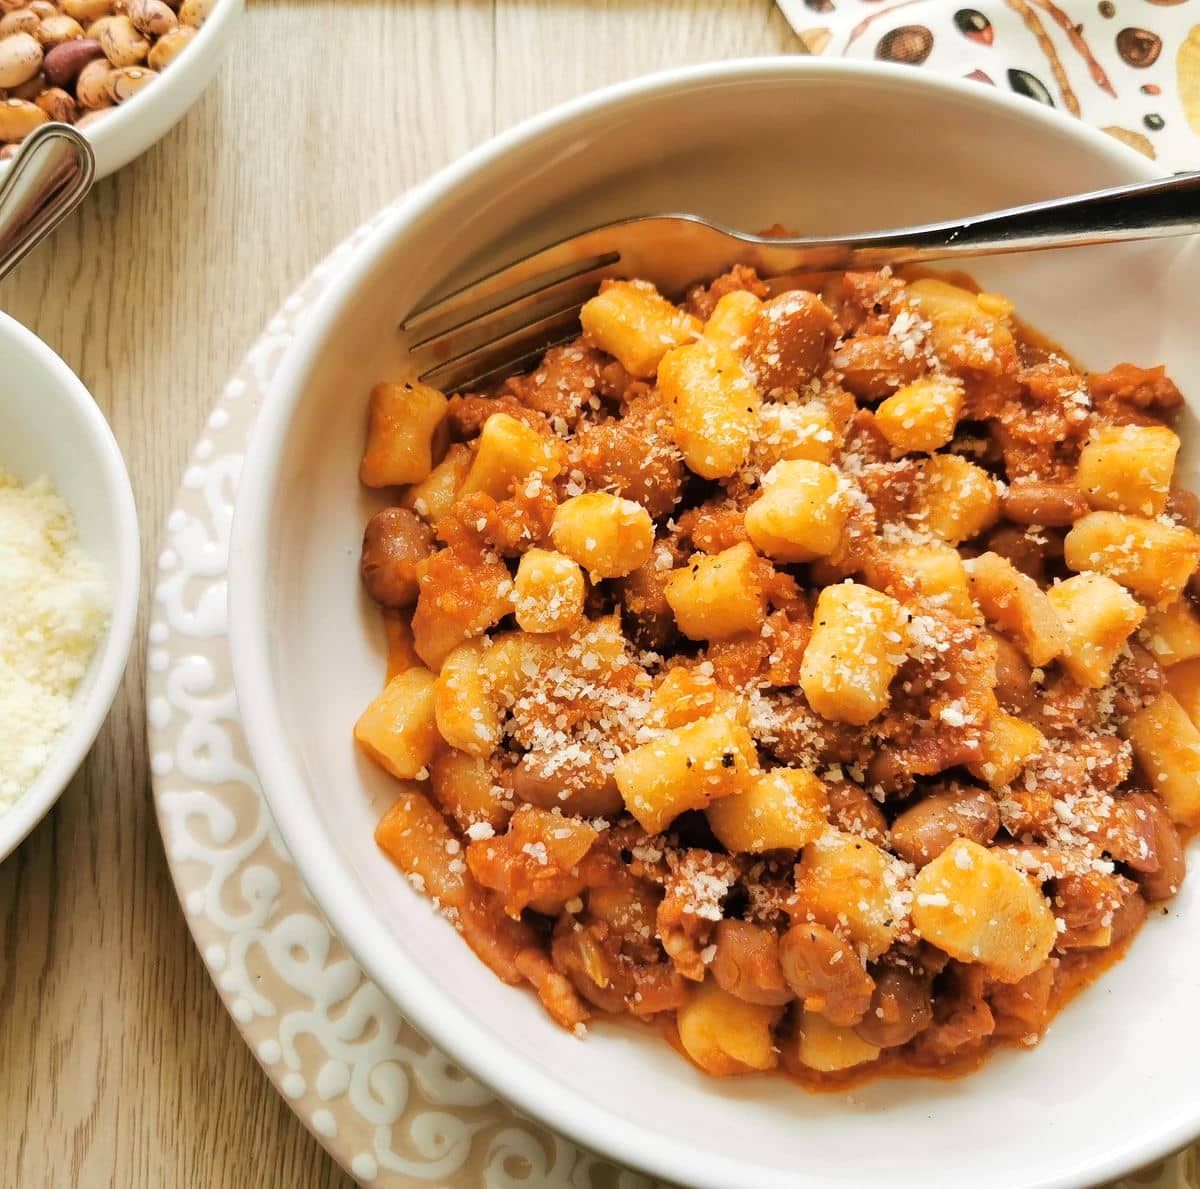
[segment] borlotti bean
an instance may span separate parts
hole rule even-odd
[[[221,0],[0,0],[0,162],[14,156],[21,141],[38,126],[51,120],[88,127],[150,85],[187,47]]]

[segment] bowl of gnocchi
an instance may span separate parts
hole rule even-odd
[[[1151,165],[1101,133],[995,91],[882,65],[785,59],[714,64],[636,80],[575,101],[504,134],[432,179],[392,210],[323,297],[266,401],[247,457],[233,533],[231,621],[237,690],[256,767],[286,843],[320,906],[366,970],[429,1038],[516,1106],[591,1148],[667,1181],[699,1186],[870,1185],[1087,1186],[1178,1149],[1200,1133],[1200,1040],[1188,1022],[1200,985],[1200,896],[1186,872],[1200,813],[1200,505],[1188,381],[1200,360],[1184,318],[1196,245],[1163,243],[1065,250],[939,269],[763,276],[744,264],[676,293],[624,274],[597,283],[573,328],[517,373],[462,389],[422,382],[396,328],[420,304],[551,241],[629,215],[690,210],[734,227],[832,234],[941,219],[1151,177]]]

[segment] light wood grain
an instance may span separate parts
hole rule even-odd
[[[713,58],[799,50],[771,0],[544,0],[521,3],[394,3],[387,0],[264,0],[251,4],[236,47],[214,85],[178,128],[148,154],[99,186],[80,213],[0,288],[0,306],[36,331],[81,375],[112,423],[133,474],[148,578],[163,522],[193,441],[223,381],[281,301],[323,254],[384,202],[498,129],[584,90],[643,72]],[[330,1186],[350,1183],[272,1090],[224,1011],[189,937],[169,876],[151,804],[144,734],[144,641],[140,633],[125,684],[90,759],[58,805],[0,872],[0,1186]]]

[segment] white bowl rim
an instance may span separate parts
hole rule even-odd
[[[714,1189],[746,1184],[747,1164],[675,1144],[646,1125],[632,1126],[604,1113],[562,1081],[525,1063],[514,1078],[511,1054],[481,1019],[446,1003],[433,979],[401,947],[393,962],[380,962],[375,939],[394,941],[358,890],[334,879],[322,833],[288,814],[287,790],[305,783],[293,758],[278,742],[287,736],[271,690],[266,603],[268,569],[262,543],[270,516],[269,497],[282,463],[283,435],[299,400],[300,382],[315,361],[321,343],[382,250],[409,222],[476,171],[519,146],[586,113],[607,109],[641,96],[708,83],[826,75],[867,80],[886,77],[982,108],[998,107],[1082,140],[1131,180],[1153,180],[1161,173],[1149,160],[1099,130],[1053,109],[972,81],[941,76],[902,65],[798,56],[735,59],[669,69],[590,91],[502,131],[407,192],[334,277],[305,318],[302,331],[289,346],[259,412],[243,464],[231,535],[229,617],[232,664],[245,737],[263,790],[286,845],[314,899],[361,966],[427,1038],[518,1109],[584,1146],[669,1182]],[[1079,1189],[1119,1176],[1181,1148],[1200,1134],[1200,1093],[1180,1117],[1146,1132],[1141,1140],[1104,1160],[1026,1185],[1022,1189]]]
[[[24,352],[37,358],[56,377],[64,403],[70,406],[76,423],[87,442],[108,490],[116,496],[111,508],[117,552],[117,569],[111,584],[112,607],[109,626],[89,671],[89,684],[75,708],[75,714],[54,745],[53,754],[31,785],[0,819],[0,862],[17,847],[60,797],[85,758],[108,715],[124,675],[132,643],[140,598],[140,541],[136,507],[126,465],[109,424],[82,381],[48,345],[12,317],[0,311],[0,337],[12,336]]]

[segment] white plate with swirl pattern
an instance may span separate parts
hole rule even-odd
[[[229,533],[245,444],[268,387],[306,312],[372,230],[366,228],[324,263],[271,323],[221,397],[195,450],[167,524],[155,594],[148,681],[151,750],[157,808],[172,870],[198,947],[230,1012],[268,1074],[328,1150],[364,1183],[499,1188],[645,1186],[645,1179],[607,1164],[517,1115],[425,1042],[361,970],[312,901],[280,840],[248,754],[233,690],[226,612]],[[1136,1182],[1166,1189],[1200,1189],[1200,1162],[1193,1151],[1139,1176]]]
[[[170,867],[194,939],[229,1012],[270,1079],[325,1148],[362,1183],[380,1186],[430,1185],[495,1189],[649,1189],[646,1178],[615,1168],[516,1114],[424,1040],[360,970],[313,903],[277,834],[246,751],[234,696],[226,618],[226,576],[230,528],[244,446],[263,394],[306,309],[370,228],[363,228],[331,255],[284,305],[226,386],[192,454],[166,524],[153,595],[147,682],[150,751],[156,809]]]
[[[362,972],[317,909],[279,839],[250,763],[234,698],[226,620],[226,574],[229,534],[244,446],[266,387],[305,310],[368,229],[364,228],[339,248],[284,305],[228,384],[206,422],[166,522],[153,598],[147,688],[154,795],[167,856],[192,935],[228,1011],[270,1079],[323,1146],[362,1183],[385,1187],[433,1185],[461,1189],[649,1189],[645,1178],[603,1162],[513,1112],[421,1038]],[[1192,1149],[1120,1184],[1125,1189],[1200,1189],[1200,1150]]]

